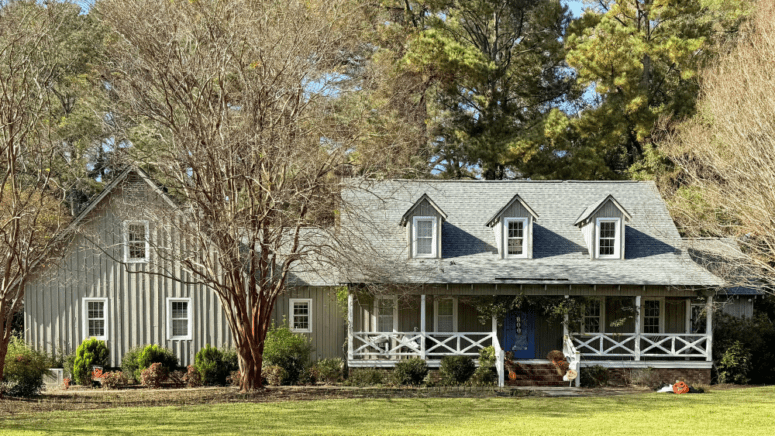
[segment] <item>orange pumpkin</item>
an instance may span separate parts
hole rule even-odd
[[[509,379],[512,380],[516,380],[517,376],[517,374],[515,372],[511,371],[509,373]]]
[[[689,387],[685,382],[679,381],[673,385],[673,392],[676,394],[685,394],[689,392]]]

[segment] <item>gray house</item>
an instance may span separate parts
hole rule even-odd
[[[392,181],[358,181],[342,193],[341,230],[379,255],[375,268],[344,268],[335,274],[296,274],[289,291],[277,304],[273,319],[311,338],[316,358],[344,357],[350,367],[390,367],[406,357],[422,357],[435,367],[444,355],[477,355],[481,347],[496,346],[501,383],[507,383],[515,364],[522,368],[545,365],[547,352],[562,349],[575,369],[598,364],[620,372],[635,368],[653,368],[669,379],[681,378],[704,383],[710,382],[712,335],[691,330],[692,304],[699,301],[711,308],[715,292],[724,282],[691,260],[653,182],[453,181],[396,180]],[[157,218],[138,205],[151,203],[170,208],[174,205],[140,170],[129,170],[116,179],[73,223],[79,230],[61,264],[41,266],[38,276],[28,284],[25,302],[25,339],[39,348],[70,350],[88,336],[107,339],[115,366],[130,347],[156,342],[176,351],[183,364],[191,363],[195,352],[206,344],[230,346],[230,334],[214,293],[203,286],[176,282],[155,274],[148,262],[148,240],[176,240],[180,236],[164,233]],[[535,297],[588,297],[581,326],[551,321],[548,316],[527,306],[483,323],[474,303],[477,298],[500,295]],[[337,302],[337,287],[349,288],[348,307],[342,311]],[[711,332],[712,315],[707,317],[707,332]]]

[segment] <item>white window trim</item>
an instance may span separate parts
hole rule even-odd
[[[605,333],[605,326],[606,320],[605,307],[606,309],[605,300],[604,296],[596,299],[600,307],[600,314],[599,319],[600,331],[596,333],[587,333],[585,330],[586,312],[585,310],[584,315],[582,318],[582,322],[580,328],[582,334],[590,334]]]
[[[167,315],[167,340],[192,340],[193,325],[192,306],[192,298],[172,298],[170,297],[166,299]],[[173,336],[172,303],[175,302],[187,302],[187,308],[188,334],[184,336]]]
[[[528,258],[528,243],[527,243],[529,235],[528,220],[527,218],[518,218],[504,217],[502,225],[503,231],[503,240],[502,242],[504,258]],[[522,253],[523,254],[508,254],[508,226],[509,222],[514,222],[520,220],[523,224]]]
[[[648,334],[645,331],[645,305],[646,301],[659,301],[660,305],[659,328],[659,333],[653,333],[656,334],[663,334],[665,331],[665,297],[642,297],[640,315],[639,313],[641,334]]]
[[[86,339],[92,337],[107,342],[109,335],[109,311],[108,298],[82,298],[82,314],[83,318],[82,325],[83,338]],[[88,315],[88,302],[100,302],[104,303],[103,314],[104,312],[104,336],[89,336]]]
[[[382,296],[374,298],[374,309],[372,319],[372,328],[373,332],[381,332],[378,330],[379,324],[378,322],[379,318],[379,301],[385,299],[389,299],[393,301],[393,328],[392,332],[397,332],[398,326],[398,301],[397,296],[393,295],[394,296]]]
[[[289,301],[289,328],[291,332],[298,333],[312,333],[313,319],[313,300],[304,298],[290,298]],[[308,307],[308,329],[300,329],[294,328],[295,322],[294,307],[295,303],[307,303]]]
[[[433,332],[439,332],[438,328],[439,301],[444,300],[453,300],[453,328],[452,333],[458,333],[458,297],[449,297],[447,298],[434,298],[433,305],[433,311],[434,309],[433,318],[434,322],[433,327]]]
[[[621,245],[621,218],[596,218],[595,253],[595,257],[599,259],[619,259],[621,251],[620,249]],[[614,255],[600,255],[600,224],[604,222],[615,222],[615,225]]]
[[[124,259],[124,263],[147,263],[149,260],[149,238],[150,234],[149,229],[149,221],[145,220],[135,220],[131,221],[124,221],[123,224]],[[130,258],[129,255],[128,225],[141,224],[145,226],[145,234],[146,238],[145,243],[145,258]]]
[[[412,253],[414,258],[437,258],[437,247],[438,243],[437,238],[437,221],[436,217],[430,216],[413,216],[412,239]],[[417,250],[417,221],[427,221],[429,220],[432,222],[432,233],[431,248],[432,246],[431,254],[422,254],[418,255]]]

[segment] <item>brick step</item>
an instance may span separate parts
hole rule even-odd
[[[530,380],[517,380],[513,381],[508,379],[507,386],[525,386],[548,387],[561,387],[568,386],[570,382],[559,381],[561,382],[553,382]]]
[[[562,380],[562,376],[557,373],[556,367],[552,364],[517,364],[511,368],[516,374],[516,380],[511,380],[508,376],[509,368],[506,368],[507,374],[506,381],[507,386],[524,386],[547,387],[554,387],[567,386],[568,382]]]

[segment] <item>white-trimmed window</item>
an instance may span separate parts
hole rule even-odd
[[[149,259],[149,222],[147,221],[124,221],[123,226],[124,252],[124,259],[125,263],[146,263]]]
[[[605,322],[604,299],[592,300],[584,307],[584,314],[582,326],[582,332],[587,334],[596,333],[602,333],[606,330],[604,329]]]
[[[650,299],[642,301],[642,317],[641,317],[643,333],[650,334],[648,333],[655,334],[663,333],[664,329],[664,299]]]
[[[504,257],[509,258],[523,258],[527,257],[528,222],[527,218],[503,218],[504,238]]]
[[[597,244],[597,258],[605,259],[608,258],[620,258],[621,224],[620,218],[597,218],[596,222]]]
[[[93,337],[100,340],[107,341],[108,335],[108,298],[82,298],[83,322],[83,337],[88,338]]]
[[[458,310],[458,303],[457,298],[434,298],[434,332],[457,332]]]
[[[313,304],[312,299],[300,299],[296,298],[294,299],[290,299],[290,331],[298,333],[312,333],[312,306]]]
[[[168,340],[191,340],[193,327],[192,324],[192,307],[191,298],[167,298],[167,334]]]
[[[384,296],[382,297],[375,297],[374,304],[374,323],[375,331],[380,332],[392,332],[397,331],[398,325],[398,319],[397,296]]]
[[[420,258],[435,258],[437,255],[437,242],[436,238],[437,234],[437,221],[435,217],[413,217],[413,257]]]

